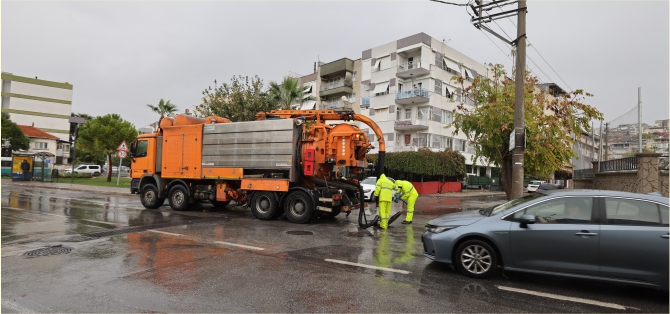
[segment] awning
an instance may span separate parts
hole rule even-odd
[[[379,69],[380,65],[381,59],[377,59],[373,67],[374,68]]]
[[[380,83],[375,85],[374,94],[383,93],[387,90],[389,86],[389,82],[384,82],[386,83]]]
[[[467,76],[467,77],[475,79],[474,78],[474,76],[473,76],[471,71],[464,67],[463,70],[464,70],[464,74],[468,75]]]
[[[458,72],[460,72],[459,66],[453,61],[450,60],[446,58],[443,58],[445,64],[448,68]]]
[[[449,95],[452,95],[456,90],[456,88],[452,86],[448,85],[445,85],[445,89],[448,91]]]
[[[305,103],[300,107],[300,110],[310,110],[314,109],[316,102],[317,101],[309,101]]]
[[[311,84],[307,85],[304,85],[308,87],[304,92],[304,93],[308,94],[306,93],[311,93],[312,91],[312,85]]]

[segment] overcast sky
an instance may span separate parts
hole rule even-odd
[[[73,112],[94,115],[117,113],[140,128],[157,119],[145,104],[155,104],[162,98],[171,100],[182,111],[198,104],[204,89],[215,81],[228,83],[234,75],[259,76],[266,82],[280,80],[291,71],[310,75],[317,59],[328,62],[344,57],[359,59],[362,51],[421,32],[448,41],[448,45],[482,63],[502,63],[509,69],[513,62],[506,55],[510,50],[503,42],[472,27],[466,8],[425,1],[383,2],[216,2],[133,2],[39,2],[2,0],[2,71],[19,75],[74,84]],[[669,1],[528,1],[527,38],[539,53],[529,46],[527,63],[543,82],[555,82],[565,90],[583,89],[596,95],[586,101],[605,114],[605,120],[610,121],[634,109],[637,103],[637,88],[642,87],[643,121],[648,123],[669,117]],[[513,36],[517,30],[509,19],[488,25],[495,30],[501,28]]]

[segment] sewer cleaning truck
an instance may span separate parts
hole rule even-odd
[[[354,125],[341,122],[358,121],[368,125],[378,139],[379,157],[376,169],[379,173],[383,168],[385,149],[384,137],[376,123],[366,116],[357,114],[350,110],[275,110],[256,113],[255,121],[235,122],[216,116],[201,118],[182,114],[161,119],[157,132],[139,135],[130,145],[131,169],[131,193],[138,194],[145,209],[155,209],[163,205],[166,199],[173,211],[187,210],[193,203],[209,203],[221,208],[232,202],[236,205],[249,207],[255,217],[261,220],[275,219],[283,215],[292,223],[307,223],[320,216],[335,216],[343,212],[348,215],[352,209],[363,208],[363,191],[358,182],[372,167],[366,160],[366,154],[374,147],[363,130]],[[364,214],[359,210],[359,224],[363,227],[371,226]],[[340,124],[329,124],[337,120]]]

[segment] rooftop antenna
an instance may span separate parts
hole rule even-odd
[[[443,38],[442,42],[446,45],[451,39],[445,40],[445,38]]]

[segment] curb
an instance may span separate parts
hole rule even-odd
[[[38,188],[45,188],[59,190],[86,192],[100,193],[117,195],[130,196],[134,194],[130,194],[129,188],[126,192],[117,191],[113,191],[103,190],[92,188],[76,187],[72,186],[66,187],[55,186],[46,184],[42,185],[42,184],[18,183],[13,183],[9,184],[2,184],[5,185],[10,185],[27,187]]]

